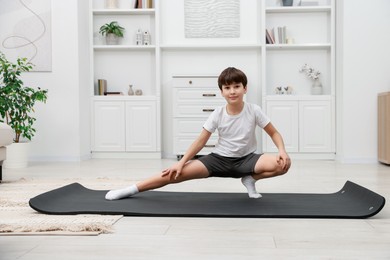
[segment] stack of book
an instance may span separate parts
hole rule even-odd
[[[98,83],[97,94],[100,95],[105,95],[105,94],[107,91],[107,80],[103,79],[98,79]]]
[[[266,29],[266,43],[269,44],[285,44],[287,43],[286,36],[286,26],[281,26],[283,27],[277,27],[270,29],[272,30]]]
[[[135,0],[135,3],[134,8],[139,8],[137,9],[144,8],[153,8],[153,0]]]

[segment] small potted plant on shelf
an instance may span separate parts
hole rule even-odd
[[[111,45],[115,45],[119,43],[119,38],[124,36],[123,33],[125,29],[119,25],[117,21],[113,21],[109,23],[107,23],[105,24],[100,27],[99,33],[106,37],[106,44]]]
[[[312,86],[311,93],[314,95],[321,95],[322,93],[322,85],[319,78],[320,78],[321,72],[311,67],[307,64],[304,64],[300,70],[298,71],[302,73],[302,72],[306,74],[307,77],[313,81]]]
[[[27,72],[33,69],[33,64],[28,61],[27,58],[18,58],[15,64],[10,62],[3,53],[0,52],[0,122],[4,122],[11,126],[14,131],[14,143],[7,147],[7,158],[4,165],[9,168],[13,167],[15,168],[27,166],[28,153],[28,142],[22,142],[23,139],[31,140],[36,131],[33,126],[33,123],[37,120],[31,115],[34,111],[34,106],[36,102],[46,102],[48,90],[36,89],[25,86],[23,82],[20,78],[22,72]]]

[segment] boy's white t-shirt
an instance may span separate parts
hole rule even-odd
[[[257,143],[255,134],[256,126],[263,128],[270,122],[269,117],[262,111],[261,107],[255,104],[244,103],[244,107],[240,114],[236,115],[229,115],[226,110],[226,106],[219,107],[213,111],[203,126],[204,129],[212,133],[218,130],[219,139],[213,152],[222,156],[231,157],[242,157],[256,151],[257,147]]]

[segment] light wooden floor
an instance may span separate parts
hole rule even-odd
[[[0,237],[0,259],[56,259],[170,259],[241,259],[390,259],[390,209],[388,205],[375,217],[361,220],[341,219],[259,219],[209,218],[175,218],[125,217],[115,224],[115,233],[92,237],[62,236],[24,236]],[[368,188],[389,199],[390,192],[390,167],[379,164],[343,164],[331,161],[293,161],[293,166],[287,175],[258,182],[257,187],[261,192],[282,192],[327,193],[338,191],[342,187],[346,180],[350,180]],[[78,163],[35,163],[28,168],[20,170],[4,169],[3,178],[6,182],[24,178],[38,180],[73,178],[91,180],[98,178],[140,180],[172,164],[174,160],[99,160],[95,159]],[[239,180],[215,178],[188,182],[163,188],[163,190],[245,192]]]

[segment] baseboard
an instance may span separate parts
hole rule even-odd
[[[92,152],[91,154],[91,158],[98,159],[161,159],[161,152],[134,152]]]
[[[88,160],[92,158],[91,154],[86,154],[88,155],[78,156],[33,156],[29,157],[29,161],[34,162],[78,162]]]

